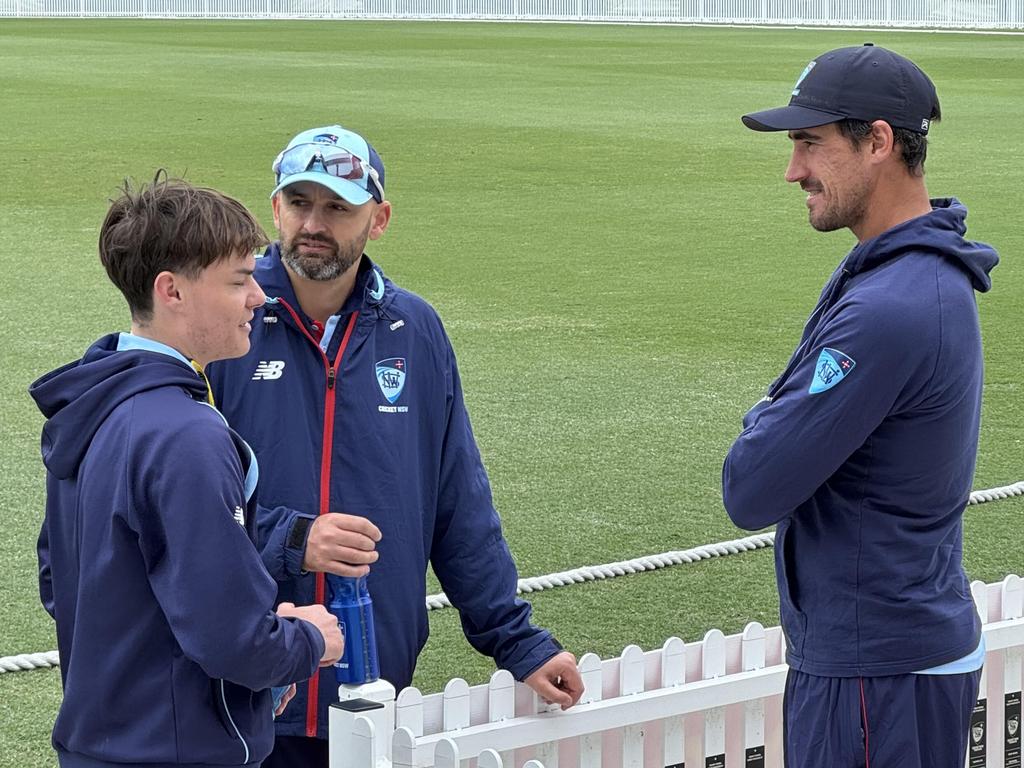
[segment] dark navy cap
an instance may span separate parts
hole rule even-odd
[[[934,85],[925,73],[911,61],[889,50],[867,43],[862,46],[835,49],[819,56],[807,65],[794,87],[788,106],[743,115],[742,121],[749,128],[759,131],[785,131],[816,127],[849,118],[869,122],[883,120],[893,127],[906,129],[923,135],[928,133],[932,117],[938,110],[938,99]]]

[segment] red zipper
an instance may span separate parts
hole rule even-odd
[[[318,515],[329,513],[330,495],[330,472],[332,457],[337,374],[346,348],[352,334],[359,312],[355,310],[350,317],[332,367],[324,351],[316,340],[308,331],[296,312],[285,301],[279,301],[292,316],[297,326],[310,341],[320,352],[326,373],[326,385],[320,482],[320,502]],[[308,682],[306,725],[306,737],[316,738],[318,718],[319,670]],[[325,578],[323,572],[316,572],[315,577],[315,600],[317,604],[325,604]]]

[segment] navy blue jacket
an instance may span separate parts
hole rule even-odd
[[[827,283],[790,363],[763,400],[744,417],[744,429],[724,460],[723,487],[724,506],[737,526],[754,530],[776,523],[775,560],[788,662],[795,669],[821,676],[883,676],[919,671],[957,659],[977,648],[980,626],[962,564],[962,514],[971,490],[979,432],[983,361],[975,292],[990,289],[989,272],[999,259],[989,246],[964,240],[966,209],[955,199],[933,200],[933,211],[891,229],[853,249]]]
[[[249,449],[206,402],[206,386],[187,362],[157,351],[117,351],[118,333],[94,343],[82,359],[39,378],[29,390],[46,419],[41,448],[47,471],[46,512],[39,543],[41,598],[56,623],[64,695],[52,736],[63,766],[118,763],[201,766],[258,765],[272,749],[273,733],[270,687],[304,679],[315,671],[325,648],[318,630],[307,622],[281,619],[272,611],[277,588],[263,567],[252,540],[255,501],[246,498],[246,476],[251,467]]]
[[[312,322],[302,314],[275,244],[257,263],[256,278],[270,299],[253,320],[252,349],[246,357],[215,363],[208,370],[217,401],[232,426],[251,444],[260,463],[260,544],[266,566],[279,583],[279,599],[301,603],[324,599],[322,574],[302,574],[306,529],[312,516],[329,511],[364,516],[380,527],[379,560],[371,566],[368,582],[373,601],[381,676],[400,689],[411,683],[417,657],[428,637],[425,572],[430,563],[447,595],[459,610],[465,634],[473,646],[522,679],[561,649],[548,632],[530,625],[530,605],[516,598],[517,573],[504,538],[464,404],[455,356],[438,315],[424,300],[392,284],[363,256],[352,295],[327,326],[320,348],[304,327]],[[319,708],[308,709],[305,686],[277,722],[278,734],[327,736],[327,706],[338,694],[333,670],[325,669],[317,682]]]

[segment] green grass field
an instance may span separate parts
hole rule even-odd
[[[53,649],[54,632],[36,597],[34,544],[43,509],[43,472],[38,455],[39,416],[25,392],[32,379],[80,354],[99,334],[127,327],[127,311],[97,262],[95,242],[107,201],[125,175],[147,180],[159,167],[242,198],[270,227],[271,160],[294,132],[339,121],[367,135],[384,157],[395,214],[389,231],[369,252],[397,282],[427,297],[441,311],[459,354],[467,400],[511,546],[525,577],[738,537],[720,505],[720,466],[742,416],[784,364],[823,281],[853,242],[850,233],[818,234],[807,225],[802,193],[782,180],[789,144],[783,136],[748,132],[737,118],[745,111],[781,104],[806,61],[825,49],[874,40],[916,59],[937,83],[945,118],[933,133],[928,179],[933,196],[957,195],[971,207],[971,235],[995,244],[1003,256],[991,293],[980,298],[987,366],[984,422],[975,488],[1003,485],[1023,478],[1021,407],[1024,228],[1020,227],[1024,53],[1021,37],[913,33],[434,23],[38,21],[0,22],[0,268],[0,345],[3,351],[0,513],[0,656]],[[616,655],[628,642],[654,648],[672,634],[694,641],[712,627],[735,633],[749,620],[778,623],[771,554],[765,551],[543,593],[534,596],[535,615],[573,651]],[[61,694],[57,671],[0,674],[0,768],[54,766],[48,735]],[[966,516],[966,561],[971,577],[992,581],[1024,570],[1020,522],[1024,501],[1010,500],[970,509]],[[416,677],[423,689],[436,690],[453,675],[481,683],[493,668],[462,640],[455,612],[432,613],[432,636]]]

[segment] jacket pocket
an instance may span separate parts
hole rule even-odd
[[[245,735],[249,730],[251,716],[250,709],[252,692],[221,680],[211,680],[212,694],[221,725],[230,739],[238,742],[239,759],[242,764],[246,764],[254,760],[250,745]],[[243,697],[247,700],[244,707],[236,700]]]
[[[787,518],[777,523],[775,541],[775,560],[777,584],[780,600],[780,615],[788,649],[795,654],[802,657],[807,628],[807,617],[799,607],[799,589],[794,572],[796,561],[794,541],[789,531],[791,519]]]

